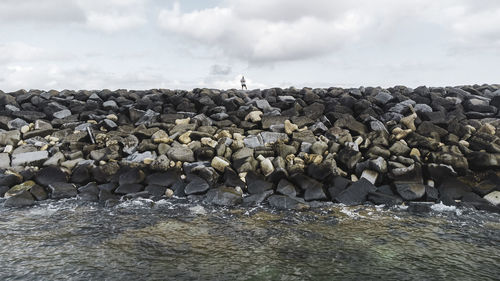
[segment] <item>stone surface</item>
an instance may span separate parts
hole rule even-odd
[[[262,175],[252,172],[248,172],[245,178],[246,186],[247,184],[248,193],[253,194],[257,194],[273,188],[273,184],[270,182],[266,181],[264,177]]]
[[[35,204],[35,200],[31,193],[26,190],[9,198],[4,202],[4,207],[23,207],[30,206]]]
[[[339,194],[334,198],[338,202],[347,205],[356,205],[363,204],[367,199],[368,193],[376,191],[376,187],[372,183],[365,179],[361,178]]]
[[[288,210],[292,209],[293,210],[304,210],[309,208],[309,206],[308,205],[288,196],[282,195],[272,195],[267,199],[270,205],[275,208],[279,209]]]
[[[215,205],[228,206],[234,206],[240,204],[244,200],[241,194],[237,192],[234,188],[221,187],[221,188],[210,189],[206,194],[205,201]]]
[[[60,182],[53,182],[55,183],[50,183],[48,186],[50,193],[50,197],[53,199],[59,199],[75,197],[77,194],[77,189],[75,185],[70,183]]]
[[[12,156],[12,161],[11,165],[14,166],[39,166],[49,158],[48,152],[46,151],[37,151],[33,152],[28,152],[24,153],[16,154]]]
[[[484,196],[484,199],[488,201],[490,203],[494,205],[499,206],[500,204],[500,191],[494,191]]]
[[[205,193],[206,192],[210,189],[210,186],[207,181],[200,177],[192,175],[188,180],[189,180],[189,182],[185,187],[184,191],[186,195],[201,194]]]

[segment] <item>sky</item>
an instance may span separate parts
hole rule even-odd
[[[0,90],[7,92],[22,89],[62,90],[67,89],[139,89],[166,88],[172,89],[215,88],[223,89],[238,88],[241,75],[245,75],[249,89],[276,87],[344,87],[405,85],[410,87],[500,83],[500,1],[496,0],[277,0],[183,0],[0,0]]]

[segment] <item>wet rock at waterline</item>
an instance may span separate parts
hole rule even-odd
[[[356,89],[327,88],[321,89],[272,89],[251,91],[196,89],[190,91],[161,89],[138,91],[38,91],[2,93],[0,108],[0,194],[8,199],[21,196],[19,202],[31,202],[27,191],[35,201],[79,196],[82,200],[108,202],[121,198],[168,198],[176,196],[202,199],[206,202],[225,206],[267,204],[282,208],[302,209],[332,202],[353,205],[368,203],[392,205],[408,202],[428,201],[462,205],[484,210],[497,210],[500,181],[497,174],[500,167],[500,147],[498,111],[499,99],[493,94],[500,91],[498,84],[453,87],[429,87],[413,89],[400,86],[386,89],[368,87]]]

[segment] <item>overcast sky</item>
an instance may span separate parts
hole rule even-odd
[[[0,89],[6,91],[25,89],[142,89],[157,88],[190,89],[197,87],[222,88],[238,88],[241,74],[247,78],[249,88],[279,87],[382,86],[405,85],[413,87],[420,85],[436,86],[491,83],[500,83],[500,1],[496,0],[265,0],[186,0],[182,1],[138,0],[0,0]]]

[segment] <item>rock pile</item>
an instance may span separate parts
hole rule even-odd
[[[121,198],[187,196],[220,205],[253,205],[265,202],[278,208],[302,209],[332,201],[350,205],[369,203],[392,205],[408,201],[442,202],[446,204],[458,204],[498,212],[500,189],[500,118],[500,85],[495,85],[471,86],[410,89],[406,87],[343,89],[339,88],[317,89],[277,88],[251,91],[196,89],[189,91],[154,90],[144,91],[22,91],[0,94],[0,196],[6,197],[5,206],[24,206],[49,198],[59,199],[76,196],[82,200],[101,201],[112,204]]]

